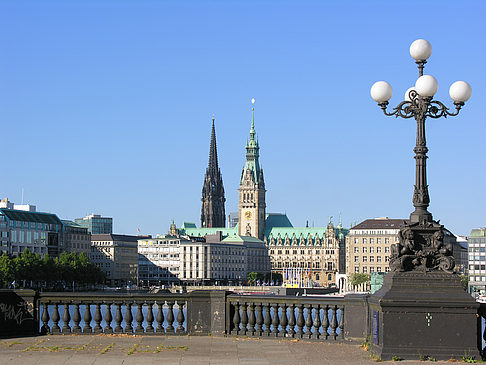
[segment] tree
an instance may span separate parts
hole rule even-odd
[[[369,274],[359,273],[354,273],[349,276],[349,283],[353,286],[358,286],[362,284],[366,283],[370,281],[370,276]]]
[[[12,259],[9,255],[5,254],[0,254],[0,287],[7,286],[15,279],[15,267]]]

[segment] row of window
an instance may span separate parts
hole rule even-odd
[[[368,262],[368,256],[362,256],[362,262]],[[376,256],[376,262],[382,262],[382,256]],[[374,262],[375,260],[375,256],[369,256],[369,262]],[[359,262],[359,256],[354,256],[354,262]],[[385,256],[385,262],[389,262],[389,256]]]
[[[383,248],[385,253],[389,253],[390,252],[390,248],[391,247],[387,246]],[[362,247],[362,253],[368,253],[368,247]],[[382,251],[382,247],[376,247],[376,253],[381,253]],[[374,251],[375,247],[369,247],[369,253],[374,253]],[[359,253],[359,247],[354,247],[354,253]]]
[[[370,273],[377,272],[382,272],[382,268],[380,267],[369,267],[369,271]],[[364,273],[368,273],[368,268],[367,266],[363,266],[362,268],[361,266],[361,272]],[[354,271],[356,273],[360,273],[360,268],[359,266],[355,266]],[[385,267],[385,272],[389,272],[390,270],[389,266]]]
[[[370,244],[374,244],[375,242],[375,238],[363,238],[361,239],[363,244],[367,244],[369,242]],[[382,242],[382,238],[376,238],[376,242],[377,244],[381,244]],[[384,238],[384,242],[385,244],[389,244],[390,243],[390,239],[388,238]],[[357,244],[359,243],[359,238],[355,237],[357,238],[354,238],[354,243]]]

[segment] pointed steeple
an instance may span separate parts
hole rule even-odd
[[[215,120],[214,115],[213,113],[212,122],[212,127],[211,136],[210,147],[209,158],[208,169],[214,171],[218,171],[219,169],[218,164],[217,147],[216,143],[215,124]]]
[[[206,172],[202,192],[201,227],[225,227],[225,210],[224,205],[225,201],[222,177],[218,164],[214,114],[213,113],[209,157],[208,165]]]
[[[245,170],[250,172],[253,178],[253,182],[256,184],[259,184],[261,175],[261,167],[259,163],[259,146],[256,137],[255,125],[254,120],[254,107],[252,107],[250,137],[246,144],[246,162],[245,166],[243,170],[242,179],[244,174],[246,174]],[[255,101],[253,98],[252,103],[253,105]]]

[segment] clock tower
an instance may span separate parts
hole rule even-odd
[[[265,199],[265,185],[263,175],[263,170],[259,163],[259,144],[255,137],[254,120],[254,108],[252,108],[252,113],[250,134],[250,138],[247,142],[246,147],[246,162],[242,172],[239,190],[239,236],[250,236],[263,239],[265,219],[265,210],[266,206]],[[254,103],[254,98],[251,102]]]

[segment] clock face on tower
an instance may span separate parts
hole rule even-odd
[[[246,219],[250,219],[252,215],[251,211],[246,211],[245,213],[245,217]]]

